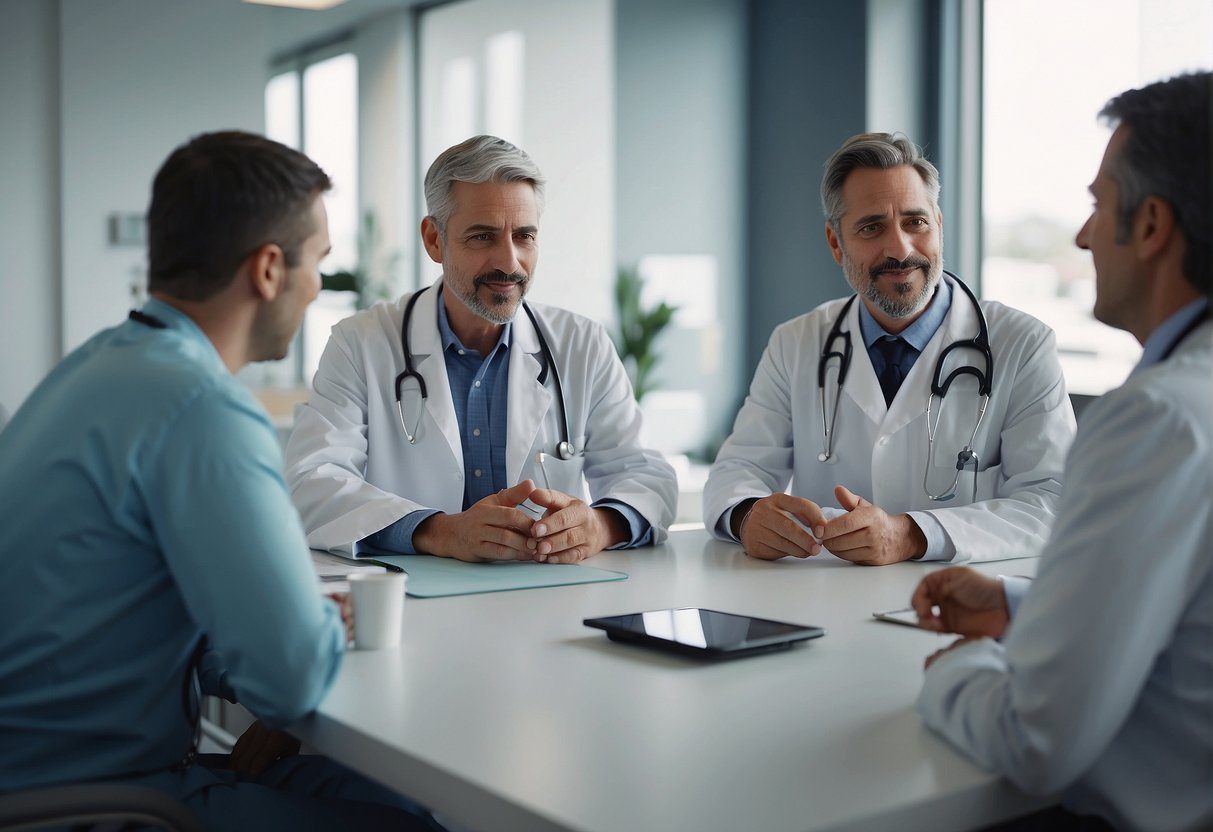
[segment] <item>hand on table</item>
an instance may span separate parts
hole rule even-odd
[[[842,486],[837,486],[834,491],[839,504],[847,513],[827,522],[821,541],[830,552],[840,558],[862,565],[872,566],[885,565],[921,556],[926,553],[926,538],[916,522],[906,514],[892,515]]]
[[[347,643],[353,641],[355,630],[355,622],[352,598],[350,593],[334,593],[327,596],[330,600],[338,606],[342,621],[345,627],[346,639]]]
[[[736,532],[747,555],[761,559],[772,560],[788,556],[803,558],[818,554],[823,548],[814,535],[820,536],[826,526],[825,519],[818,505],[806,499],[782,493],[776,493],[753,502],[741,518]],[[793,515],[814,532],[808,532],[792,519]]]
[[[629,525],[620,513],[608,508],[593,508],[581,500],[559,491],[547,489],[535,489],[530,495],[530,500],[545,510],[543,517],[535,521],[526,544],[534,560],[538,562],[561,563],[575,563],[629,539]]]
[[[920,627],[937,632],[954,633],[970,638],[989,637],[998,638],[1004,634],[1010,618],[1004,591],[1001,581],[987,577],[967,567],[951,567],[930,573],[924,577],[912,595],[911,604],[918,616]]]
[[[940,658],[945,654],[977,639],[973,638],[965,637],[956,640],[948,646],[936,651],[926,658],[924,665],[924,670],[929,668]]]
[[[480,500],[465,511],[451,515],[440,513],[430,516],[417,527],[413,535],[414,547],[421,552],[473,562],[504,560],[532,560],[532,554],[528,546],[533,520],[517,507],[535,492],[534,482],[529,479]]]
[[[279,759],[297,754],[300,748],[300,742],[288,733],[267,729],[260,720],[253,722],[236,742],[229,758],[228,769],[235,772],[242,777],[253,778],[258,777],[271,765]]]

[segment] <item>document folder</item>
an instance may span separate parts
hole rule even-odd
[[[623,580],[629,576],[625,573],[571,564],[543,564],[521,561],[507,561],[484,563],[471,563],[428,555],[376,555],[371,560],[408,573],[407,595],[421,598],[450,596]]]

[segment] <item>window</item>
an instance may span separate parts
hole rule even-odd
[[[333,179],[334,187],[325,197],[332,251],[322,264],[323,272],[353,271],[359,264],[358,125],[358,64],[355,55],[345,52],[334,55],[307,55],[292,61],[293,67],[271,78],[265,89],[266,132],[269,137],[307,153]],[[356,311],[352,293],[322,291],[316,302],[311,305],[289,359],[279,365],[259,365],[265,386],[295,386],[301,379],[309,385],[333,324]]]
[[[1056,331],[1062,365],[1070,392],[1097,396],[1122,382],[1141,354],[1133,336],[1095,321],[1091,313],[1094,297],[1094,272],[1089,254],[1074,247],[1073,239],[1091,210],[1087,188],[1096,171],[1110,132],[1095,117],[1104,103],[1119,92],[1183,72],[1213,67],[1213,5],[1206,0],[1066,0],[985,0],[983,35],[983,223],[982,295],[1032,313]]]

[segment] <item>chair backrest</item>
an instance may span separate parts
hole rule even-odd
[[[166,793],[142,786],[113,783],[84,783],[58,786],[0,794],[0,831],[11,832],[88,824],[120,822],[133,823],[174,832],[204,832],[201,823],[187,807]]]

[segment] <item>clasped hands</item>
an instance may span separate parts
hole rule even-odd
[[[918,525],[907,514],[891,515],[841,485],[835,488],[835,496],[846,513],[827,521],[820,507],[810,500],[782,493],[773,494],[755,501],[741,519],[737,532],[746,553],[756,558],[772,560],[786,556],[807,557],[818,554],[824,547],[838,557],[862,565],[884,565],[920,556],[926,552],[926,539]]]
[[[413,539],[417,551],[472,562],[514,560],[553,563],[577,563],[629,538],[628,524],[621,514],[611,509],[591,507],[583,501],[559,491],[539,488],[529,479],[480,500],[465,511],[455,514],[438,513],[428,518],[416,528]],[[545,511],[540,519],[534,520],[518,507],[528,499]]]

